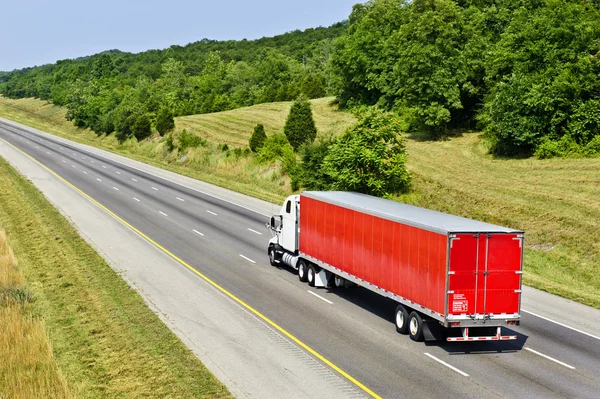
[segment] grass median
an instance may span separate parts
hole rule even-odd
[[[7,232],[7,240],[0,236],[0,271],[0,389],[0,397],[12,398],[47,397],[116,398],[135,397],[174,397],[231,398],[227,390],[146,305],[140,296],[80,237],[78,233],[33,185],[0,158],[0,227]],[[23,298],[17,306],[2,298],[3,291],[7,297]],[[13,248],[9,257],[6,242]],[[16,335],[27,339],[10,339]]]

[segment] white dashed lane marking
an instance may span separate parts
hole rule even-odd
[[[334,303],[321,296],[309,290],[307,290],[307,292],[320,299],[330,304],[332,304]]]
[[[254,264],[256,263],[255,261],[241,254],[239,254],[239,256],[248,261]]]
[[[247,229],[247,230],[259,235],[262,235],[262,233],[257,231],[250,228]]]
[[[546,355],[527,347],[523,348],[528,351],[549,360],[568,368],[574,371],[575,367],[560,361],[556,359]]]
[[[199,235],[202,236],[204,236],[204,234],[194,229],[193,228],[193,232],[194,232]]]
[[[164,216],[169,216],[167,214],[161,211],[158,212]]]
[[[117,191],[119,191],[119,189],[118,188],[113,186],[112,188]]]
[[[101,182],[102,180],[100,178],[96,178],[98,179],[96,180]]]
[[[138,202],[140,202],[140,200],[138,198],[134,197],[133,198],[134,200]]]
[[[206,210],[206,212],[211,214],[217,216],[217,213],[215,213],[209,210]]]
[[[176,199],[183,202],[185,200],[181,198],[179,198],[181,197],[176,197]]]

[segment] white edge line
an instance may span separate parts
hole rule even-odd
[[[51,138],[45,137],[45,135],[51,136],[52,139],[58,142],[64,140],[70,145],[74,145],[81,152],[86,152],[93,155],[111,160],[111,161],[138,171],[140,172],[188,189],[195,192],[211,197],[257,214],[267,217],[273,216],[270,214],[266,214],[254,209],[245,206],[230,200],[225,199],[219,196],[200,190],[153,173],[111,157],[107,155],[115,156],[118,155],[102,149],[90,146],[91,149],[78,147],[85,145],[77,142],[59,137],[46,132],[40,131],[43,134],[35,133],[29,130],[29,133],[35,134],[51,142]],[[27,130],[33,128],[22,124],[16,123],[19,128]],[[276,205],[278,210],[282,205]],[[171,172],[165,169],[160,169],[164,171]],[[106,151],[108,155],[101,153]],[[130,162],[136,160],[129,159]],[[94,159],[90,161],[94,164]],[[229,190],[236,194],[233,190]]]
[[[556,324],[566,328],[577,332],[598,340],[600,340],[600,337],[575,328],[556,321],[537,314],[527,310],[523,309],[520,309],[524,312],[545,320]]]
[[[576,368],[572,366],[560,361],[556,359],[546,355],[527,347],[523,348],[537,355],[552,361],[563,366],[573,370]]]
[[[256,263],[255,261],[241,254],[239,254],[239,256],[248,261],[254,264]]]
[[[250,228],[247,228],[247,230],[248,230],[259,235],[262,235],[262,233],[257,231]]]
[[[206,212],[216,216],[218,216],[216,213],[209,210],[206,210]]]
[[[159,213],[165,216],[169,216],[167,214],[161,211],[159,211]]]
[[[309,290],[307,290],[307,292],[320,299],[332,305],[333,305],[333,302],[330,301],[315,293]]]
[[[462,375],[466,377],[467,377],[470,375],[466,373],[436,357],[426,352],[424,354],[432,359],[445,366]]]
[[[140,200],[138,198],[134,197],[133,198],[134,200],[140,202]]]
[[[193,232],[194,232],[199,235],[202,236],[204,236],[204,234],[194,229],[193,228]]]

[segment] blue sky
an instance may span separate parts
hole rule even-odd
[[[220,0],[202,1],[180,0],[16,0],[3,2],[0,11],[0,71],[4,71],[55,62],[61,59],[80,57],[111,49],[134,52],[167,47],[173,44],[183,45],[205,38],[220,40],[254,39],[266,36],[272,36],[294,30],[320,26],[327,26],[347,18],[357,0],[304,0],[300,1],[252,0]]]

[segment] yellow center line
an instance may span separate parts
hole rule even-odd
[[[374,398],[381,399],[381,397],[336,365],[279,325],[257,310],[197,270],[129,223],[117,215],[105,206],[39,161],[4,139],[0,138],[10,146],[41,166],[69,186],[91,201],[116,219],[175,260],[230,298],[270,325],[281,333],[304,349]]]

